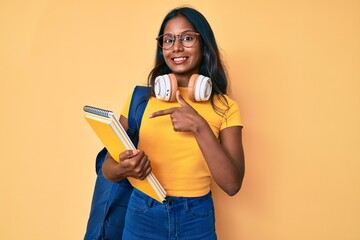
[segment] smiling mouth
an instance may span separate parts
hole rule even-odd
[[[171,59],[177,64],[179,64],[184,62],[189,58],[187,57],[176,57]]]

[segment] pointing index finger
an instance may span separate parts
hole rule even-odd
[[[177,108],[168,108],[170,109],[161,110],[150,114],[149,117],[149,118],[153,118],[166,115],[172,114],[175,110]]]

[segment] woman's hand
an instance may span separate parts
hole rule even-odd
[[[158,111],[153,113],[148,117],[153,118],[166,115],[170,115],[174,131],[181,132],[191,132],[195,133],[198,129],[201,124],[206,124],[206,121],[198,114],[196,110],[189,105],[182,97],[179,90],[178,92],[177,90],[176,95],[177,100],[181,107],[175,107]]]
[[[149,160],[147,156],[143,151],[137,150],[128,150],[123,152],[119,156],[120,161],[119,163],[113,159],[109,153],[107,155],[102,167],[103,174],[105,178],[111,181],[115,182],[120,181],[128,177],[132,177],[134,178],[144,180],[151,171],[151,165]]]

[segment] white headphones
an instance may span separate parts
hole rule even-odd
[[[210,98],[212,90],[212,86],[211,79],[202,75],[197,74],[193,74],[190,79],[188,85],[188,91],[189,99],[193,101],[206,101]],[[154,90],[156,98],[161,100],[168,101],[176,101],[177,81],[174,74],[167,74],[156,77],[154,83]]]

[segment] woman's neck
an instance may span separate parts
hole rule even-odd
[[[191,75],[183,75],[175,74],[176,79],[179,87],[187,87],[190,79]]]

